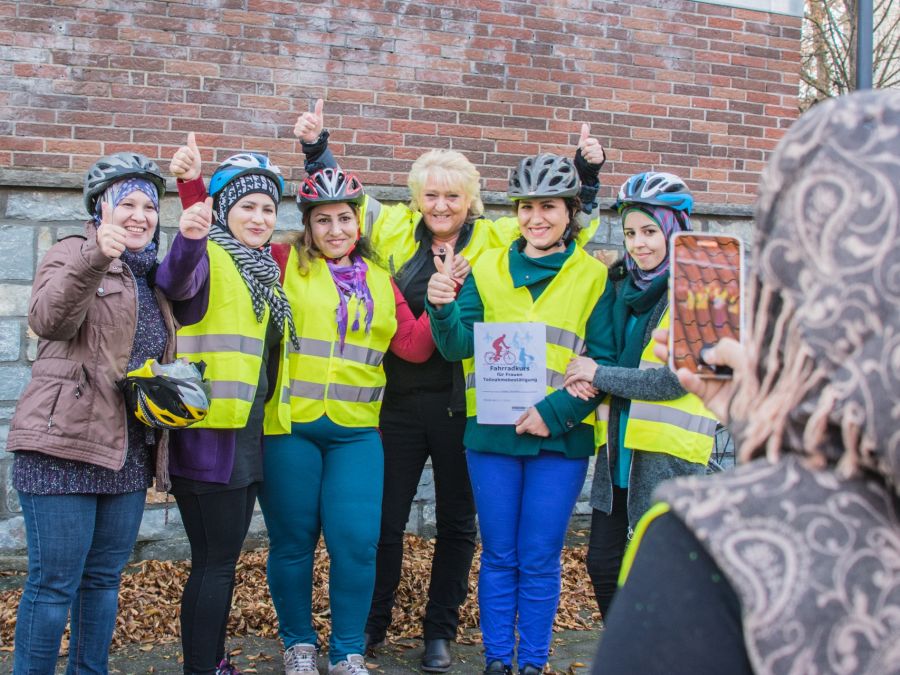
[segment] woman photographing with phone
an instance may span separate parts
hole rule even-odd
[[[626,258],[611,269],[611,275],[618,277],[612,319],[616,349],[615,366],[602,365],[587,357],[577,357],[568,365],[565,383],[571,393],[586,399],[599,391],[610,395],[608,435],[602,440],[607,449],[598,453],[590,501],[593,510],[587,564],[600,611],[605,619],[617,587],[618,574],[629,535],[650,504],[652,490],[666,478],[704,473],[714,444],[715,419],[696,397],[688,394],[665,364],[652,354],[652,330],[668,326],[668,284],[670,268],[669,239],[673,233],[691,230],[689,215],[694,201],[685,183],[673,174],[646,172],[630,177],[620,188],[616,207],[622,219]]]

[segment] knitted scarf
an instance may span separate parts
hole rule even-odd
[[[262,323],[266,304],[270,308],[277,327],[283,333],[285,321],[288,325],[289,336],[293,345],[299,349],[300,345],[297,335],[289,302],[279,281],[280,270],[271,253],[271,245],[267,244],[258,249],[251,248],[236,240],[229,230],[217,221],[210,229],[209,238],[223,248],[230,256],[249,290],[255,315],[258,322]]]

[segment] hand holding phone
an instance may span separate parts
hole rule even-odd
[[[708,364],[703,357],[703,350],[716,345],[722,338],[729,338],[741,343],[743,320],[742,298],[743,248],[741,240],[735,236],[677,231],[670,240],[670,253],[671,257],[669,291],[670,330],[669,335],[669,365],[674,371],[684,367],[704,378],[726,379],[732,377],[732,369],[728,366]]]

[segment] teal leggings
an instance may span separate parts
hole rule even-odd
[[[322,531],[330,559],[329,590],[332,629],[329,644],[329,660],[334,664],[352,654],[363,654],[364,630],[374,587],[376,551],[379,536],[383,480],[383,451],[380,436],[375,428],[352,428],[339,426],[324,416],[312,422],[292,424],[292,434],[266,437],[264,447],[264,480],[259,497],[269,536],[268,583],[279,622],[279,633],[286,648],[299,643],[318,644],[312,624],[311,604],[315,547]]]

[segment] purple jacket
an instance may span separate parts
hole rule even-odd
[[[180,233],[175,236],[168,254],[156,271],[156,284],[172,301],[175,317],[180,325],[190,325],[201,321],[207,309],[209,297],[209,261],[206,251],[207,239],[195,240],[186,239]],[[235,454],[235,430],[199,429],[188,429],[172,432],[170,436],[169,471],[171,475],[208,482],[227,484],[231,476]]]

